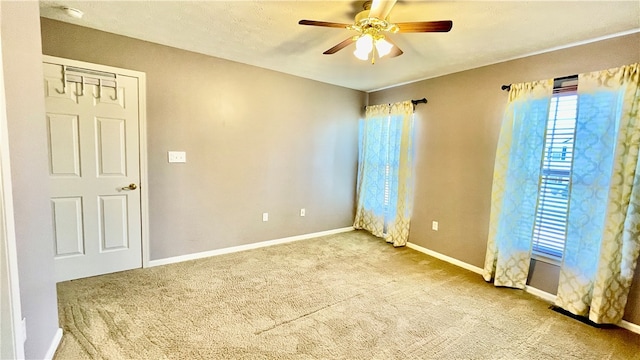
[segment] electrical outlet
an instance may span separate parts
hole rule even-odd
[[[306,212],[305,208],[302,208],[300,211],[300,216],[302,217],[306,216]]]
[[[439,227],[439,223],[436,221],[432,221],[432,230],[434,231],[438,231]]]
[[[269,218],[269,214],[267,213],[263,213],[262,216],[262,220],[263,222],[267,222]]]
[[[168,151],[168,162],[171,163],[186,163],[186,152],[182,151]]]

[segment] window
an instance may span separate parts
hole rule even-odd
[[[413,162],[413,104],[409,101],[395,103],[367,106],[365,119],[360,120],[359,133],[359,146],[356,213],[353,228],[369,230],[373,235],[383,238],[395,246],[405,246],[408,237],[413,198],[412,174]]]
[[[576,91],[577,77],[556,80],[553,96],[551,100],[546,132],[542,165],[539,183],[538,202],[533,234],[533,253],[548,258],[560,260],[562,257],[566,235],[573,154],[578,98]]]

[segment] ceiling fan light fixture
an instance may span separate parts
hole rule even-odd
[[[375,62],[376,52],[378,57],[382,57],[389,54],[393,48],[393,44],[387,41],[383,35],[377,34],[366,33],[357,38],[356,43],[356,49],[353,54],[359,59],[364,61],[368,60],[372,52],[374,52],[372,60],[372,64]]]
[[[356,51],[366,52],[367,54],[372,51],[373,47],[373,37],[369,34],[365,34],[361,36],[360,36],[356,42]]]
[[[394,58],[404,53],[393,41],[385,39],[386,33],[424,33],[447,32],[452,29],[453,24],[452,20],[410,22],[392,23],[389,17],[391,10],[398,0],[374,0],[365,2],[362,10],[355,17],[355,22],[350,24],[310,20],[300,20],[297,24],[335,28],[341,28],[357,32],[358,34],[343,41],[322,53],[326,55],[334,54],[355,42],[357,47],[353,54],[360,59],[365,60],[370,57],[373,65],[377,57],[383,57],[388,55]]]
[[[359,59],[365,61],[369,59],[369,55],[372,51],[374,46],[374,41],[373,37],[369,34],[362,34],[356,41],[356,49],[353,54]]]
[[[362,51],[357,49],[353,52],[356,57],[357,58],[364,61],[368,60],[370,52]]]
[[[391,50],[393,47],[393,45],[383,38],[376,40],[375,43],[376,50],[379,56],[382,57],[389,54]]]

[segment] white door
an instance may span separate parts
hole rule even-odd
[[[139,125],[139,78],[45,62],[44,73],[52,212],[53,216],[56,281],[64,281],[142,267],[141,220]]]

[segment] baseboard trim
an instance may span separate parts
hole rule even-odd
[[[292,242],[301,240],[305,240],[330,235],[352,231],[355,229],[351,226],[351,227],[340,228],[331,230],[300,235],[277,239],[264,241],[255,243],[225,248],[202,252],[179,256],[155,260],[150,260],[148,263],[148,267],[152,267],[176,263],[198,259],[237,252],[255,249]]]
[[[542,299],[551,303],[555,303],[556,297],[556,295],[541,290],[531,286],[526,285],[524,291],[525,289],[525,292],[529,293]]]
[[[60,328],[58,328],[53,338],[49,348],[44,358],[46,360],[52,360],[55,354],[55,353],[61,342],[63,334],[63,330]]]
[[[640,325],[629,322],[625,320],[621,320],[617,325],[622,328],[626,329],[637,334],[640,334]]]
[[[482,275],[483,269],[448,256],[412,243],[407,243],[407,247],[444,261],[460,267],[478,274]]]
[[[407,243],[407,247],[426,254],[452,264],[476,273],[482,275],[483,269],[459,260],[412,243]],[[529,293],[553,304],[556,299],[556,295],[547,292],[527,285],[524,290]],[[629,322],[625,320],[621,320],[617,325],[618,326],[640,335],[640,325]]]
[[[530,286],[526,286],[525,291],[531,294],[539,297],[553,304],[556,299],[556,295],[546,292]],[[629,322],[625,320],[621,320],[617,325],[618,327],[626,329],[637,334],[640,334],[640,325]]]

